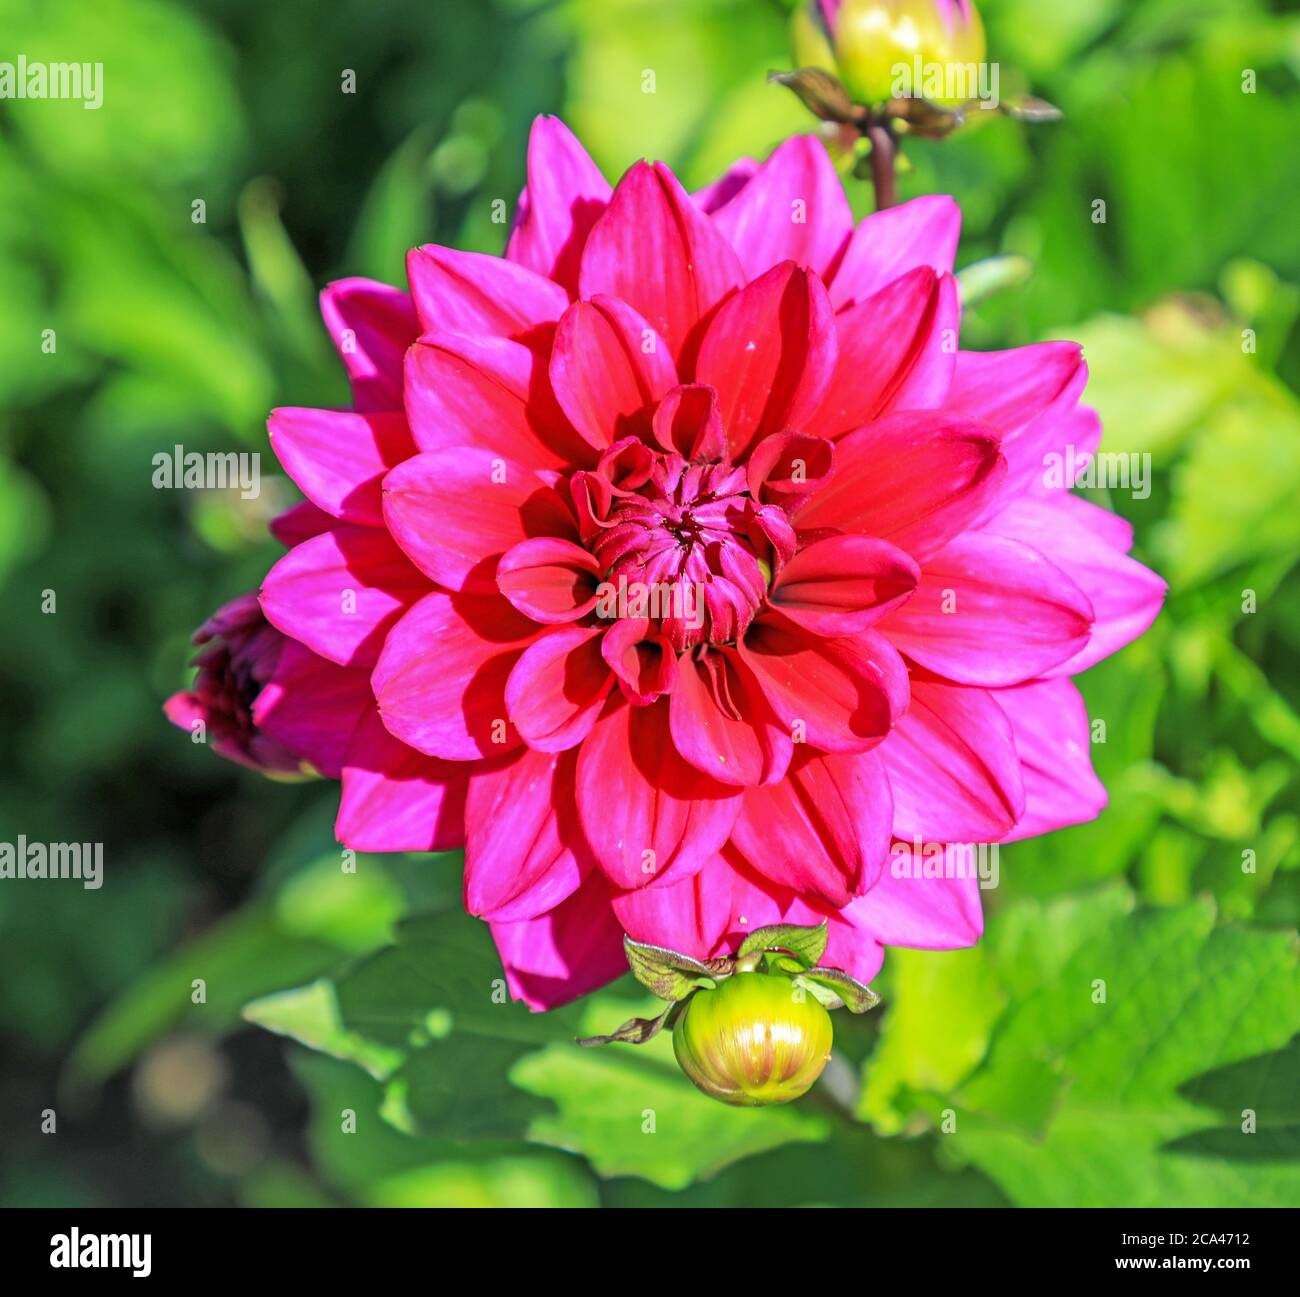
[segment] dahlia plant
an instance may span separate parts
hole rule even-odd
[[[951,197],[923,197],[854,222],[835,169],[817,138],[797,137],[692,196],[664,164],[637,162],[612,189],[566,126],[548,117],[534,123],[519,215],[502,257],[425,245],[408,256],[409,291],[355,278],[325,289],[322,313],[352,382],[352,409],[276,409],[270,446],[307,499],[272,524],[287,551],[264,578],[258,612],[246,597],[203,629],[197,688],[168,706],[178,724],[204,718],[224,754],[275,771],[306,769],[340,781],[338,840],[373,853],[465,850],[464,905],[490,925],[513,995],[543,1010],[610,982],[645,948],[677,975],[678,1056],[696,1084],[725,1088],[699,1039],[710,995],[755,1012],[757,977],[780,977],[784,999],[862,1006],[888,944],[947,950],[975,943],[982,929],[979,883],[968,871],[905,867],[932,844],[1004,842],[1093,819],[1107,798],[1091,767],[1087,714],[1071,677],[1141,634],[1160,608],[1164,583],[1128,556],[1130,528],[1044,470],[1055,454],[1082,468],[1101,436],[1079,347],[1059,341],[990,354],[959,350],[960,296],[952,273],[961,213]],[[820,1024],[810,1008],[803,1038],[824,1055]],[[750,1088],[787,1098],[770,1067]]]

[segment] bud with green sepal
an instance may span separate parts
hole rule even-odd
[[[846,1006],[852,1013],[864,1013],[880,1002],[875,993],[844,971],[821,965],[827,943],[826,923],[815,926],[785,924],[762,928],[748,935],[734,955],[701,961],[674,951],[624,938],[630,971],[642,985],[669,1004],[656,1019],[630,1019],[611,1034],[582,1039],[578,1043],[589,1046],[617,1043],[643,1044],[667,1027],[673,1034],[674,1053],[685,1075],[704,1093],[735,1106],[758,1106],[788,1102],[806,1093],[820,1075],[830,1056],[833,1034],[828,1011]]]
[[[1050,103],[1029,97],[1001,98],[997,89],[999,65],[986,63],[986,43],[982,20],[972,0],[805,0],[792,17],[791,46],[796,69],[770,74],[770,79],[790,88],[816,116],[837,126],[836,135],[843,154],[855,162],[853,174],[874,180],[878,208],[897,202],[895,168],[900,162],[897,137],[910,134],[940,139],[964,125],[975,105],[1027,122],[1055,121],[1061,114]]]

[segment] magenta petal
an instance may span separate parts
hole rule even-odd
[[[268,528],[273,537],[288,549],[337,526],[337,519],[308,500],[303,500],[270,520]]]
[[[338,778],[354,731],[361,718],[375,708],[366,670],[338,666],[292,640],[285,640],[281,649],[274,674],[258,695],[251,710],[254,724],[264,735],[303,758],[327,778]]]
[[[259,597],[268,622],[320,655],[342,665],[369,666],[375,661],[388,629],[407,608],[429,590],[429,584],[386,533],[378,529],[342,524],[297,546],[277,562],[265,578]]]
[[[496,583],[502,594],[523,614],[540,623],[555,624],[575,621],[594,609],[597,597],[596,587],[600,572],[597,560],[584,548],[564,539],[542,537],[520,542],[503,555],[496,568]]]
[[[583,254],[580,275],[581,297],[590,298],[603,293],[622,300],[640,313],[667,342],[674,356],[682,357],[684,344],[700,320],[729,292],[743,283],[743,272],[730,245],[692,201],[669,170],[661,164],[637,163],[622,177],[607,208],[592,229]]]
[[[738,194],[759,170],[761,164],[755,158],[743,157],[735,162],[716,180],[693,193],[692,197],[697,207],[707,213],[713,214]]]
[[[465,844],[465,803],[470,773],[464,763],[439,761],[407,747],[389,733],[372,706],[352,736],[343,765],[341,798],[334,830],[339,841],[353,850],[379,852],[446,851]]]
[[[611,894],[615,914],[633,940],[674,949],[701,960],[713,957],[732,928],[740,891],[747,893],[739,902],[740,913],[752,911],[749,921],[756,926],[778,921],[783,917],[777,900],[764,897],[766,904],[744,904],[751,899],[741,881],[741,876],[728,860],[716,855],[692,876],[679,881]],[[743,937],[731,944],[728,953],[732,953]]]
[[[793,739],[829,751],[865,751],[881,741],[907,706],[907,670],[897,652],[878,634],[867,630],[850,638],[826,639],[812,635],[771,612],[754,622],[739,649],[741,659],[755,676],[771,707]]]
[[[1047,471],[1046,454],[1063,454],[1069,444],[1089,437],[1095,415],[1080,424],[1077,405],[1088,378],[1080,347],[1076,343],[1050,342],[1004,351],[986,353],[960,352],[944,407],[985,421],[999,432],[1002,452],[1009,465],[1004,494],[1010,496],[1041,485]]]
[[[1073,656],[1052,668],[1050,674],[1076,674],[1124,647],[1147,629],[1160,611],[1167,589],[1163,579],[1126,554],[1132,531],[1123,520],[1092,503],[1060,492],[1047,501],[1021,496],[981,526],[983,530],[1034,545],[1070,577],[1090,600],[1095,619],[1089,640]]]
[[[576,538],[576,524],[571,510],[551,486],[529,468],[478,447],[462,447],[418,454],[391,471],[384,480],[384,519],[394,539],[417,566],[441,586],[473,593],[496,592],[495,569],[500,556],[519,542],[537,536]]]
[[[406,408],[415,445],[424,452],[467,446],[481,448],[534,469],[544,470],[594,464],[594,455],[569,424],[555,400],[546,373],[546,360],[524,345],[498,337],[470,337],[449,333],[426,334],[406,355]]]
[[[504,697],[506,681],[521,652],[536,637],[539,627],[515,611],[501,596],[454,595],[437,590],[421,599],[390,631],[370,680],[386,727],[394,736],[425,754],[459,762],[506,754],[522,741],[508,718]]]
[[[570,301],[564,288],[523,265],[495,256],[456,250],[436,245],[425,245],[408,252],[406,267],[421,333],[445,331],[475,335],[490,335],[534,345],[548,341],[554,325]]]
[[[782,567],[769,592],[769,602],[795,624],[819,636],[845,636],[868,628],[908,601],[921,580],[921,571],[909,556],[889,542],[862,535],[840,535],[813,542]]]
[[[893,280],[919,266],[927,266],[939,273],[951,273],[960,233],[961,211],[954,199],[940,195],[929,195],[868,215],[852,233],[830,286],[832,300],[837,309],[867,299]]]
[[[610,905],[607,885],[599,871],[593,871],[581,888],[555,908],[536,918],[513,922],[495,922],[490,925],[512,996],[538,1011],[555,1008],[588,993],[627,973],[622,931]]]
[[[984,932],[978,872],[973,868],[974,858],[961,846],[922,843],[919,852],[914,844],[895,843],[891,845],[889,867],[868,893],[850,902],[840,915],[850,926],[889,946],[938,950],[965,948],[974,944]],[[933,847],[940,855],[928,866],[926,855]]]
[[[836,333],[829,300],[819,278],[787,261],[761,276],[723,304],[709,324],[702,341],[695,370],[696,380],[714,387],[732,458],[741,459],[761,438],[793,428],[800,429],[820,403],[836,363]]]
[[[1090,729],[1084,700],[1076,687],[1066,679],[1035,682],[996,693],[998,703],[1010,721],[1021,763],[1025,792],[1025,813],[1007,840],[1015,840],[1090,821],[1098,816],[1107,804],[1107,792],[1092,768]]]
[[[1002,686],[1019,684],[1063,663],[1088,643],[1093,623],[1092,603],[1073,581],[1036,549],[1015,540],[973,530],[957,537],[927,561],[916,595],[891,615],[882,630],[900,651],[925,668],[954,682],[973,685]]]
[[[527,161],[527,186],[520,200],[518,216],[506,249],[506,257],[562,285],[571,294],[576,293],[581,253],[592,226],[607,204],[612,188],[568,127],[555,116],[538,116],[531,126]]]
[[[989,426],[942,411],[895,413],[849,434],[836,443],[836,468],[830,479],[798,511],[796,521],[801,534],[826,528],[884,537],[921,561],[941,548],[947,541],[976,522],[999,492],[1006,472],[995,433]]]
[[[307,408],[280,408],[273,411],[269,423],[270,445],[287,473],[312,502],[342,521],[372,526],[382,526],[381,481],[389,469],[416,453],[403,413],[363,413]]]
[[[549,376],[557,401],[575,428],[593,446],[601,450],[631,435],[649,440],[652,413],[660,398],[677,383],[676,367],[665,343],[639,314],[618,300],[599,295],[591,301],[575,302],[560,320],[551,354]]]
[[[731,840],[754,868],[775,882],[806,896],[812,894],[838,909],[874,885],[882,872],[889,844],[893,814],[889,783],[878,754],[872,752],[841,755],[817,754],[796,759],[785,779],[773,787],[746,792]]]
[[[493,921],[508,922],[534,918],[550,910],[574,893],[594,864],[578,827],[574,791],[575,753],[550,754],[524,749],[507,762],[476,770],[470,781],[466,812],[468,828],[464,886],[465,907],[469,912]]]
[[[604,873],[614,885],[627,891],[668,878],[676,879],[697,871],[727,840],[739,808],[739,791],[709,779],[678,756],[669,732],[667,704],[663,700],[648,707],[633,707],[620,699],[611,703],[581,747],[577,772],[577,800],[584,833]]]
[[[714,222],[737,251],[747,278],[754,279],[782,261],[792,261],[825,277],[852,231],[852,214],[841,181],[820,139],[806,134],[785,140],[732,199],[713,213]]]
[[[832,440],[892,409],[917,409],[938,407],[947,393],[955,369],[960,312],[955,283],[950,275],[937,276],[929,267],[918,267],[836,316],[838,359],[832,380],[808,428]]]
[[[676,452],[688,461],[713,462],[725,459],[727,452],[726,436],[719,413],[716,392],[705,384],[678,385],[666,393],[654,413],[652,426],[654,439],[663,450]]]
[[[1011,725],[990,691],[927,680],[912,676],[911,704],[880,751],[894,792],[894,835],[907,841],[918,835],[925,841],[988,843],[1004,838],[1024,812],[1025,797]]]
[[[648,619],[625,617],[612,622],[601,640],[601,652],[605,661],[618,680],[624,696],[637,705],[647,705],[674,689],[678,675],[677,657],[668,645],[652,635]]]
[[[414,341],[420,329],[410,297],[402,290],[365,278],[347,278],[330,284],[319,295],[322,315],[351,381],[355,410],[362,412],[402,410],[402,358],[407,347]]]
[[[679,661],[677,677],[670,701],[670,731],[678,752],[697,769],[727,785],[748,786],[772,783],[782,778],[793,754],[793,742],[766,702],[760,687],[733,648],[705,646],[682,655]]]
[[[541,751],[556,752],[574,747],[588,735],[615,680],[600,651],[604,628],[568,626],[546,632],[522,654],[512,670],[504,693],[508,714],[527,745]]]

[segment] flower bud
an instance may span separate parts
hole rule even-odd
[[[959,98],[948,99],[924,93],[929,69],[982,64],[987,48],[982,22],[972,0],[810,0],[793,21],[792,36],[796,66],[817,66],[835,73],[855,102],[874,104],[901,97],[924,96],[940,104],[958,104]]]
[[[758,972],[738,972],[712,989],[701,989],[692,995],[674,1029],[673,1044],[679,1066],[696,1087],[715,1098],[736,1106],[756,1106],[788,1102],[805,1094],[821,1073],[831,1053],[833,1034],[828,1012],[812,995],[801,990],[789,977]]]

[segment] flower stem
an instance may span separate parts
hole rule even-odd
[[[880,210],[897,204],[897,186],[896,167],[897,145],[888,123],[874,122],[867,127],[867,134],[871,144],[870,158],[876,209]]]

